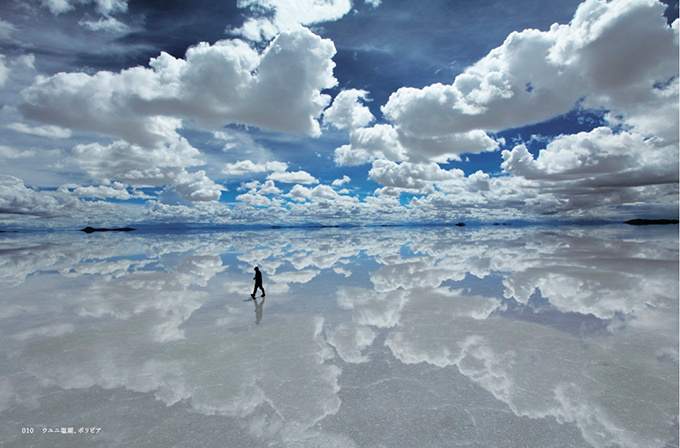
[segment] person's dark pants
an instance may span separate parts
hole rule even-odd
[[[262,291],[262,296],[265,296],[265,292],[262,284],[256,284],[252,294],[252,296],[255,296],[256,292],[257,292],[258,288]]]

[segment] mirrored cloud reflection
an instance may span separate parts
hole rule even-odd
[[[181,234],[57,234],[3,235],[0,246],[1,322],[3,370],[0,380],[0,415],[8,424],[2,439],[22,441],[16,427],[102,426],[100,441],[115,446],[149,438],[189,444],[225,441],[246,445],[349,446],[438,446],[442,443],[517,446],[661,446],[677,443],[678,385],[678,242],[676,229],[643,229],[613,226],[586,228],[433,228],[288,230]],[[267,296],[258,309],[249,298],[254,264],[264,272]],[[31,443],[68,444],[66,439],[40,439],[41,433]]]

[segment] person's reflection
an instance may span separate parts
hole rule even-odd
[[[262,319],[263,313],[263,305],[265,301],[265,297],[262,297],[262,301],[258,304],[257,299],[254,298],[253,301],[255,305],[256,321],[256,325],[260,325],[259,324]]]

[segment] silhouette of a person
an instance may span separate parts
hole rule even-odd
[[[257,291],[258,287],[262,292],[262,297],[265,297],[265,291],[263,287],[262,278],[262,274],[258,267],[254,267],[255,274],[255,278],[254,276],[255,284],[254,289],[252,294],[251,295],[252,298],[255,299],[255,295]]]

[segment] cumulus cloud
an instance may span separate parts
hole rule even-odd
[[[352,89],[341,91],[333,101],[333,105],[324,111],[323,118],[324,124],[330,125],[338,129],[353,129],[365,127],[376,119],[368,108],[359,101],[366,101],[368,92],[364,90]]]
[[[266,179],[285,183],[308,184],[315,184],[319,182],[314,176],[305,171],[296,171],[294,172],[274,172],[268,175]]]
[[[523,145],[516,146],[512,151],[503,151],[503,169],[511,174],[531,181],[543,191],[549,192],[560,202],[554,205],[554,211],[567,210],[587,210],[597,206],[630,204],[648,202],[652,203],[671,202],[678,192],[678,151],[676,145],[667,145],[653,139],[646,139],[640,134],[623,131],[617,134],[607,127],[599,127],[590,132],[583,132],[575,135],[561,136],[552,141],[534,158]]]
[[[329,202],[340,207],[348,201],[354,201],[354,199],[336,192],[333,188],[327,185],[319,185],[313,188],[308,188],[298,184],[296,184],[286,196],[296,201],[301,202],[308,200],[319,202],[321,201],[330,206]]]
[[[24,103],[19,107],[25,116],[47,125],[31,127],[21,123],[8,125],[12,130],[49,137],[69,137],[71,129],[97,132],[121,138],[109,144],[93,143],[76,145],[72,151],[72,160],[93,178],[106,184],[117,181],[133,186],[171,186],[185,201],[217,201],[224,188],[212,181],[204,171],[190,172],[186,169],[205,163],[201,153],[177,133],[186,118],[208,127],[234,122],[259,125],[267,129],[316,134],[320,133],[317,119],[330,99],[319,91],[334,84],[331,58],[335,51],[333,44],[304,29],[299,29],[276,38],[269,48],[259,53],[240,40],[224,41],[212,45],[200,44],[187,51],[186,59],[177,59],[165,53],[151,60],[149,68],[137,67],[116,73],[100,72],[93,75],[82,73],[60,73],[51,77],[39,77],[33,85],[22,92]],[[270,162],[260,165],[246,161],[227,165],[224,172],[234,174],[264,171],[285,172],[287,165],[282,162]],[[308,173],[299,172],[280,177],[283,182],[315,182]],[[78,193],[121,196],[121,192],[106,190],[95,191]],[[279,107],[289,112],[278,114]]]
[[[188,201],[194,202],[199,201],[203,202],[210,201],[215,201],[219,200],[221,193],[225,188],[208,178],[203,170],[193,173],[182,172],[174,183],[174,189],[183,198]]]
[[[316,135],[320,134],[318,119],[331,98],[320,92],[337,84],[333,74],[335,48],[330,40],[320,38],[303,27],[278,35],[264,51],[260,52],[239,39],[220,41],[212,45],[201,43],[188,49],[185,59],[178,59],[164,52],[149,62],[150,67],[134,67],[117,73],[101,71],[93,75],[82,73],[62,73],[49,77],[40,76],[33,85],[22,92],[24,102],[18,107],[27,118],[67,128],[98,132],[123,138],[132,143],[149,146],[169,138],[181,126],[181,119],[190,119],[203,126],[214,127],[232,123],[239,123],[256,126],[269,130]]]
[[[245,203],[219,216],[247,220],[254,215],[265,216],[256,206],[271,207],[266,219],[310,220],[314,213],[335,219],[365,221],[392,209],[400,219],[450,220],[452,215],[486,219],[557,215],[586,216],[650,202],[670,211],[677,191],[678,96],[677,57],[678,21],[669,27],[663,16],[663,5],[651,0],[584,1],[568,24],[516,32],[449,83],[396,90],[382,108],[385,121],[377,124],[367,105],[368,91],[356,89],[341,90],[333,100],[324,91],[338,84],[333,75],[335,47],[330,40],[321,38],[303,26],[340,18],[352,8],[349,1],[242,0],[239,4],[255,16],[238,30],[244,38],[194,45],[181,59],[162,52],[148,64],[115,72],[62,73],[40,77],[22,92],[19,109],[30,125],[13,116],[5,127],[14,131],[51,138],[71,138],[76,130],[104,135],[93,143],[76,145],[66,163],[80,168],[102,186],[91,186],[91,195],[125,195],[109,189],[117,182],[128,187],[166,187],[164,193],[177,192],[184,200],[205,201],[218,199],[223,188],[212,180],[211,166],[224,155],[208,148],[204,154],[182,137],[184,125],[214,131],[214,138],[227,141],[222,150],[230,158],[217,162],[227,176],[258,175],[272,182],[243,188],[238,198]],[[337,179],[329,186],[319,185],[318,174],[307,165],[292,173],[285,162],[267,161],[266,138],[239,140],[226,134],[224,125],[235,125],[228,132],[247,134],[249,125],[271,131],[319,136],[323,127],[348,130],[349,142],[335,150],[334,161],[339,166],[370,164],[369,179],[380,184],[373,197],[349,198],[341,188],[350,178]],[[506,144],[491,133],[543,121],[575,109],[600,109],[606,127],[575,135],[563,135],[547,141],[543,150],[531,153],[525,144],[503,151],[502,172],[477,172],[465,177],[461,171],[441,168],[448,162],[461,160],[461,154],[497,151]],[[95,7],[103,17],[81,21],[93,29],[117,28],[114,13],[125,12],[126,1],[55,0],[43,2],[56,14],[81,6]],[[35,149],[0,147],[0,157],[17,158],[34,154]],[[0,83],[12,73],[10,85],[18,78],[14,66],[0,59]],[[426,196],[412,199],[406,208],[393,199],[403,192]],[[165,204],[148,208],[165,219],[171,209]],[[285,196],[274,182],[295,184]],[[195,215],[209,216],[207,207]]]
[[[266,195],[280,195],[282,192],[275,184],[273,180],[266,180],[263,184],[258,181],[254,181],[243,185],[239,190],[247,190],[247,192],[237,196],[237,200],[241,201],[252,206],[270,206],[273,204],[278,204],[280,201],[273,202],[271,198]]]
[[[477,153],[485,151],[492,151],[498,149],[498,143],[481,130],[473,130],[468,132],[448,134],[444,136],[422,137],[405,134],[390,124],[381,124],[368,128],[360,128],[350,131],[350,143],[335,149],[335,160],[338,165],[357,165],[371,162],[378,159],[385,159],[395,161],[419,161],[444,163],[450,160],[460,160],[459,153]]]
[[[350,182],[351,180],[349,176],[345,175],[342,175],[344,176],[340,179],[335,179],[332,183],[333,186],[338,186],[338,187]]]
[[[521,213],[541,215],[607,216],[613,207],[647,203],[655,204],[653,213],[671,212],[678,181],[678,20],[669,26],[663,16],[665,6],[653,0],[584,1],[569,24],[556,24],[546,31],[531,29],[511,33],[502,45],[458,75],[451,85],[438,83],[422,88],[402,88],[393,93],[381,109],[388,123],[350,129],[350,142],[334,150],[337,165],[373,164],[369,176],[384,187],[377,192],[394,196],[406,191],[430,196],[411,200],[412,213],[426,219],[445,216],[436,212],[437,208],[488,218],[490,213],[500,213],[507,217],[520,217]],[[496,177],[480,171],[467,177],[429,179],[444,172],[432,164],[460,160],[459,154],[498,150],[502,143],[486,134],[545,121],[578,108],[603,110],[607,126],[575,135],[557,136],[534,158],[524,144],[503,152],[502,168],[510,177]]]
[[[532,29],[511,33],[504,43],[459,75],[451,85],[435,84],[421,89],[403,88],[394,93],[382,109],[386,117],[401,131],[410,135],[430,137],[474,130],[497,131],[543,121],[569,111],[585,96],[587,106],[627,113],[627,103],[640,104],[650,97],[659,83],[666,83],[677,74],[678,57],[677,44],[677,26],[668,27],[663,16],[665,6],[653,0],[616,0],[606,3],[595,0],[587,0],[578,9],[570,25],[554,25],[546,32]]]
[[[274,161],[262,163],[256,163],[250,160],[244,160],[233,163],[227,163],[222,171],[226,174],[231,175],[241,175],[266,172],[270,171],[279,173],[287,171],[288,165],[284,162]]]
[[[407,191],[418,194],[425,194],[434,192],[434,184],[445,184],[453,182],[460,182],[464,176],[463,170],[444,170],[437,164],[433,162],[428,164],[415,164],[408,162],[404,162],[399,164],[386,160],[375,160],[369,173],[369,177],[379,183],[389,188],[394,188]]]
[[[13,176],[5,175],[0,175],[0,214],[20,215],[39,216],[37,217],[49,218],[64,215],[69,215],[76,211],[80,206],[79,202],[76,198],[59,192],[55,193],[40,192],[26,187],[22,180]]]
[[[260,181],[255,181],[244,184],[240,189],[241,190],[247,189],[250,193],[267,194],[279,194],[282,192],[275,184],[273,180],[267,180],[263,183],[258,182]]]
[[[83,144],[75,146],[72,151],[73,160],[93,178],[105,183],[117,180],[135,186],[153,186],[174,185],[176,192],[184,199],[190,201],[211,201],[218,200],[224,188],[207,177],[203,170],[191,174],[184,168],[202,164],[203,160],[198,150],[191,145],[182,137],[168,144],[158,144],[150,148],[134,145],[121,140],[105,145],[97,143]]]
[[[287,196],[294,200],[299,201],[304,201],[311,198],[311,190],[308,188],[298,184],[293,186]]]
[[[468,188],[479,191],[488,191],[490,188],[490,175],[479,170],[472,174],[468,178]]]
[[[170,144],[159,144],[149,148],[119,140],[108,145],[103,145],[99,143],[81,144],[74,147],[72,151],[72,156],[76,163],[95,179],[103,181],[114,180],[123,181],[131,185],[146,186],[160,186],[174,183],[187,166],[193,166],[201,164],[203,160],[198,150],[189,144],[185,138],[179,138]]]
[[[677,148],[670,146],[659,146],[652,140],[645,139],[642,135],[624,131],[617,134],[607,127],[600,127],[588,132],[583,132],[573,135],[563,135],[550,142],[534,159],[524,145],[517,146],[511,151],[503,151],[503,169],[513,174],[534,180],[570,181],[593,187],[600,186],[642,186],[650,184],[673,183],[678,182],[677,163],[678,159]]]
[[[377,159],[382,158],[395,161],[402,161],[406,159],[406,150],[399,142],[399,137],[396,130],[392,126],[385,124],[380,124],[370,128],[361,128],[354,130],[350,134],[350,144],[342,146],[335,150],[335,162],[339,165],[358,165],[370,162]]]

